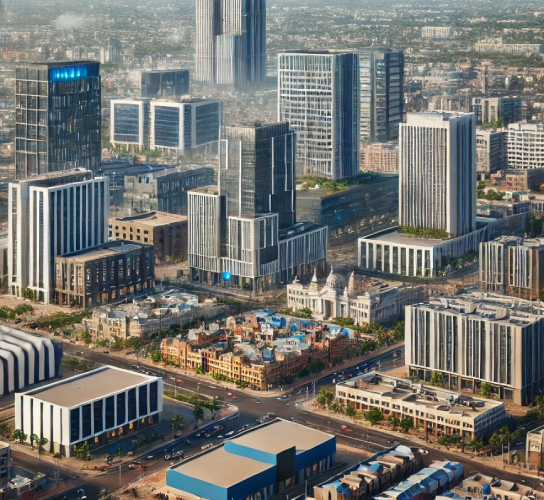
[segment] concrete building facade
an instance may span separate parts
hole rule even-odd
[[[476,131],[476,167],[478,176],[483,176],[487,178],[490,174],[506,169],[506,159],[507,134],[506,130],[486,130],[478,128]]]
[[[405,379],[393,377],[382,373],[371,372],[336,384],[336,401],[343,406],[351,406],[361,412],[376,408],[380,409],[386,417],[393,416],[400,420],[407,418],[413,420],[414,428],[423,427],[426,434],[438,437],[442,435],[454,435],[463,436],[467,440],[488,437],[506,422],[507,416],[504,402],[474,397],[467,397],[444,389],[422,385]]]
[[[135,243],[152,245],[154,249],[154,260],[156,265],[169,264],[186,261],[188,256],[187,249],[187,217],[163,212],[148,212],[131,217],[117,218],[109,218],[109,241],[121,240],[130,241]]]
[[[360,145],[360,92],[359,57],[356,52],[325,50],[284,51],[278,55],[278,120],[287,121],[297,135],[296,147],[297,161],[297,176],[314,175],[336,180],[357,175],[359,171]]]
[[[500,399],[513,401],[517,405],[528,405],[544,388],[544,360],[541,354],[544,347],[544,311],[531,302],[505,296],[476,293],[450,297],[445,297],[422,304],[406,306],[406,361],[410,375],[429,382],[432,373],[439,373],[446,388],[477,393],[483,383],[489,384],[492,390]]]
[[[10,244],[9,249],[9,273],[8,280],[10,293],[21,298],[25,290],[30,290],[36,299],[47,304],[53,301],[54,278],[53,274],[55,257],[92,248],[107,241],[107,222],[109,215],[109,187],[107,179],[100,177],[92,179],[89,171],[76,170],[56,172],[9,184],[9,210],[8,231]]]
[[[25,432],[29,443],[32,433],[49,440],[45,447],[48,451],[61,453],[69,457],[74,455],[75,449],[87,442],[91,448],[108,443],[110,439],[131,434],[146,426],[160,421],[163,405],[163,380],[158,377],[153,377],[110,366],[106,366],[23,393],[15,394],[15,427]]]
[[[482,124],[492,123],[500,119],[503,121],[503,125],[507,126],[511,123],[522,121],[522,99],[518,97],[491,97],[481,96],[472,98],[471,112],[475,112],[477,123]]]
[[[534,123],[520,122],[508,125],[507,152],[507,167],[513,169],[539,169],[544,168],[544,123]]]
[[[71,253],[56,257],[54,262],[55,276],[54,303],[70,306],[76,305],[85,309],[117,301],[128,300],[150,292],[155,286],[153,246],[149,245],[132,243],[121,241],[113,241],[85,251]]]

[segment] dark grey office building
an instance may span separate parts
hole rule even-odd
[[[309,273],[316,267],[324,269],[327,250],[327,227],[312,223],[296,223],[295,196],[295,134],[287,122],[264,124],[258,122],[226,127],[220,146],[218,185],[193,190],[188,192],[188,240],[190,273],[192,281],[263,291]]]
[[[190,79],[189,70],[163,70],[141,71],[141,97],[153,99],[164,98],[178,98],[190,94]]]
[[[398,138],[399,130],[399,124],[403,121],[404,109],[404,55],[402,51],[393,50],[388,48],[360,50],[361,100],[361,141],[369,141],[386,142]]]
[[[272,124],[256,124],[225,127],[225,133],[222,141],[219,162],[219,193],[228,199],[227,216],[248,217],[274,212],[278,213],[279,230],[295,224],[295,132],[291,130],[287,122]]]
[[[51,172],[82,168],[96,173],[100,165],[101,153],[101,85],[99,63],[86,61],[25,64],[16,68],[16,178],[19,180]]]

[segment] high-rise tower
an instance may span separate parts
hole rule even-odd
[[[209,84],[240,85],[262,82],[266,77],[266,5],[265,0],[197,0],[196,9],[196,48],[195,52],[196,62],[196,80]]]
[[[101,92],[99,63],[84,61],[27,64],[16,67],[16,178],[20,180],[52,172],[81,168],[97,172],[100,166],[101,156]]]
[[[398,125],[403,122],[404,106],[404,93],[403,89],[404,69],[404,55],[402,51],[398,51],[387,48],[362,50],[360,53],[361,81],[361,141],[386,142],[398,138]]]
[[[321,50],[304,50],[279,53],[278,74],[278,120],[288,120],[290,125],[297,133],[297,175],[316,175],[334,180],[354,176],[359,172],[360,142],[359,130],[360,100],[359,77],[359,58],[356,52]]]
[[[474,113],[436,112],[408,113],[406,123],[400,125],[399,148],[399,221],[401,226],[440,230],[454,237],[468,234],[476,229],[476,119]]]

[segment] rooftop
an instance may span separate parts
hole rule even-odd
[[[231,441],[235,444],[271,454],[277,454],[294,446],[297,453],[302,453],[321,444],[334,439],[334,436],[291,422],[280,419],[276,420],[247,431],[220,446],[195,456],[171,468],[175,471],[224,488],[231,486],[259,473],[271,469],[273,465],[251,459],[229,451],[225,449],[225,445]]]
[[[64,258],[69,258],[79,262],[86,262],[116,255],[120,255],[147,247],[151,247],[151,245],[140,244],[132,242],[126,242],[122,240],[118,240],[106,243],[93,248],[75,252],[61,256]]]
[[[395,244],[432,248],[443,244],[449,240],[426,238],[416,238],[399,233],[399,231],[394,229],[390,229],[376,233],[360,238],[363,240],[375,240]]]
[[[122,218],[110,218],[110,225],[116,222],[131,223],[142,225],[146,225],[155,227],[175,223],[187,221],[187,216],[180,215],[163,212],[153,211],[155,212],[150,212]]]
[[[197,188],[189,190],[189,194],[194,193],[198,193],[212,195],[219,195],[219,191],[217,186],[213,185],[207,185],[209,186],[204,186]]]
[[[89,372],[85,373],[29,391],[24,394],[55,405],[70,408],[126,389],[130,387],[142,384],[151,380],[159,380],[157,378],[110,366],[105,366]]]
[[[406,402],[414,403],[421,407],[433,408],[446,413],[474,418],[486,411],[493,408],[504,406],[503,402],[483,398],[462,396],[458,393],[433,386],[425,386],[419,383],[414,383],[409,380],[393,377],[379,372],[369,372],[360,376],[338,383],[337,387],[340,389],[344,386]]]
[[[409,307],[442,311],[446,311],[463,316],[471,316],[482,319],[486,319],[512,326],[528,326],[544,318],[544,309],[538,303],[518,298],[483,292],[464,293],[457,296],[443,297]]]
[[[252,431],[247,432],[231,440],[236,444],[252,448],[266,453],[277,454],[294,446],[297,454],[302,453],[331,440],[335,436],[319,431],[315,430],[297,423],[290,422],[282,419],[276,419],[268,424],[258,427]]]
[[[273,465],[230,453],[226,451],[222,445],[205,453],[196,456],[183,462],[177,466],[171,468],[182,474],[225,488],[235,485],[248,478],[274,467]]]

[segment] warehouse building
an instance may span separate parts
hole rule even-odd
[[[15,391],[21,390],[28,386],[59,376],[62,350],[56,343],[47,338],[36,336],[4,325],[0,325],[0,397]]]
[[[268,499],[275,495],[282,493],[294,485],[299,484],[330,469],[335,464],[336,440],[334,436],[291,422],[280,419],[276,420],[246,432],[216,447],[182,462],[167,471],[166,482],[170,490],[175,489],[178,496],[185,498],[195,494],[198,498],[218,500],[230,500],[234,498]]]
[[[91,448],[105,444],[111,439],[131,434],[148,425],[160,422],[163,405],[162,399],[163,389],[163,382],[161,378],[149,376],[110,366],[104,367],[47,385],[15,396],[15,428],[22,430],[29,438],[34,434],[49,440],[46,446],[48,451],[61,453],[73,457],[75,449],[88,442]]]

